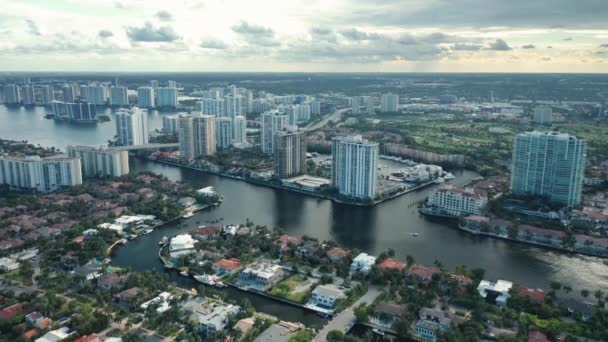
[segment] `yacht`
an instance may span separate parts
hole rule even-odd
[[[419,236],[419,233],[414,232],[409,234],[412,236],[417,237]]]
[[[374,328],[373,327],[372,332],[375,334],[379,336],[384,336],[385,334],[384,332],[376,328]]]
[[[181,275],[187,277],[189,275],[187,271],[183,270],[185,271],[181,271],[180,274]]]
[[[442,177],[446,180],[450,180],[455,179],[455,177],[452,173],[448,172],[445,176]]]
[[[159,245],[161,246],[165,245],[168,241],[169,240],[167,236],[163,236],[163,238],[159,241]]]
[[[193,212],[188,212],[182,216],[184,219],[192,217],[194,214]]]
[[[221,288],[226,287],[226,286],[220,279],[220,278],[214,275],[203,274],[201,275],[195,275],[194,278],[197,281],[207,285],[214,286]]]

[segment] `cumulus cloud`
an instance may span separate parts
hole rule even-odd
[[[482,45],[476,44],[457,43],[452,46],[452,50],[459,51],[478,51],[482,49]]]
[[[380,39],[383,37],[379,34],[375,33],[369,33],[357,30],[358,29],[352,28],[354,29],[341,30],[341,35],[351,40],[357,41],[366,40],[375,40]]]
[[[100,30],[98,33],[98,37],[103,38],[108,38],[113,36],[113,32],[112,32],[108,30]]]
[[[136,42],[172,42],[180,38],[176,32],[169,26],[163,26],[156,28],[149,22],[145,22],[147,23],[142,27],[128,27],[126,31],[127,35],[131,41]]]
[[[33,35],[37,36],[41,36],[41,33],[37,25],[33,20],[29,19],[27,19],[26,22],[28,28],[28,32]]]
[[[508,51],[513,49],[507,44],[507,42],[502,39],[498,38],[500,39],[496,39],[496,41],[491,43],[488,49],[490,50],[499,51]]]
[[[233,31],[241,36],[248,44],[261,46],[268,47],[275,47],[280,45],[279,41],[275,39],[275,34],[273,30],[269,28],[262,26],[249,23],[245,21],[241,21],[238,25],[235,25],[231,27]]]
[[[214,39],[208,39],[202,41],[199,46],[202,48],[207,49],[222,50],[228,48],[228,45],[222,41]]]
[[[571,37],[566,37],[568,38],[564,38],[563,41],[571,41],[574,39]]]
[[[602,44],[598,47],[603,48],[608,48],[608,43],[606,44]]]
[[[536,48],[535,45],[531,44],[526,44],[528,45],[523,45],[522,48],[525,49],[534,49]]]
[[[162,11],[158,11],[155,16],[160,20],[163,21],[171,21],[172,19],[172,14],[165,10],[160,10]]]

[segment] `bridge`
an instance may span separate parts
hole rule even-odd
[[[140,150],[157,150],[169,148],[179,148],[179,143],[151,143],[153,144],[132,145],[112,147],[112,149],[119,150],[133,151]]]

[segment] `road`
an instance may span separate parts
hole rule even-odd
[[[318,333],[313,340],[316,342],[327,341],[327,335],[330,331],[335,330],[346,332],[353,326],[356,321],[354,313],[354,308],[364,302],[368,304],[372,303],[382,292],[379,287],[370,286],[367,293],[364,295],[351,306],[341,312],[331,320]]]
[[[326,116],[321,120],[317,122],[311,124],[305,127],[306,130],[309,131],[315,130],[324,127],[330,120],[336,122],[340,120],[343,113],[351,109],[349,108],[344,108],[342,109],[337,110],[334,112]]]

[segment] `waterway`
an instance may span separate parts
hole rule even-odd
[[[511,280],[528,286],[548,288],[551,281],[556,280],[578,289],[608,289],[608,266],[599,258],[562,253],[525,245],[471,235],[458,230],[455,226],[420,216],[414,204],[425,197],[429,189],[413,192],[373,207],[353,207],[285,191],[258,186],[239,181],[148,161],[131,159],[132,172],[149,171],[163,174],[171,179],[189,182],[195,187],[213,186],[224,195],[224,202],[218,207],[198,213],[183,226],[172,225],[139,238],[118,249],[113,259],[114,265],[130,267],[134,270],[162,270],[157,256],[158,242],[163,236],[189,230],[209,220],[223,219],[222,223],[241,223],[248,219],[257,224],[282,227],[288,234],[313,236],[321,240],[333,240],[348,247],[376,254],[391,248],[395,250],[397,258],[405,259],[406,255],[412,255],[418,263],[431,265],[436,259],[448,268],[465,265],[470,268],[480,267],[486,269],[486,278]],[[44,109],[7,108],[0,105],[0,138],[21,140],[26,139],[32,143],[63,148],[69,144],[102,144],[115,135],[114,121],[85,126],[43,119]],[[295,321],[317,325],[320,321],[312,314],[295,308],[286,310],[285,305],[252,296],[252,302],[259,310]],[[453,183],[460,184],[478,176],[473,171],[455,170]],[[163,114],[152,110],[149,114],[149,125],[151,130],[161,127]],[[171,273],[171,277],[185,287],[193,287],[195,283]],[[410,234],[415,232],[419,234],[416,238]]]

